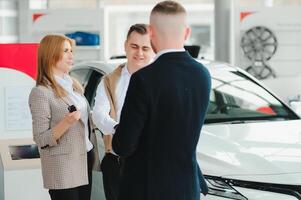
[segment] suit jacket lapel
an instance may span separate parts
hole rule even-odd
[[[61,98],[68,107],[74,104],[73,101],[68,97],[70,96],[64,96],[66,97],[61,97]]]

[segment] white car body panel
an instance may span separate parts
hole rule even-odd
[[[223,124],[215,124],[205,125],[201,134],[197,148],[198,157],[204,174],[249,181],[264,182],[284,184],[294,184],[301,185],[301,120],[292,120],[288,121],[281,121],[254,123],[236,124],[227,125]]]

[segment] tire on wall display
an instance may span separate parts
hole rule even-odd
[[[255,27],[250,29],[246,31],[242,37],[241,42],[241,47],[245,55],[252,61],[258,61],[269,60],[275,53],[277,49],[278,44],[276,36],[272,33],[272,31],[265,27],[261,26],[257,26]]]
[[[241,43],[240,45],[242,49],[243,53],[252,63],[246,70],[255,77],[259,79],[264,79],[273,77],[277,77],[274,71],[267,63],[277,51],[278,43],[277,39],[274,33],[269,29],[265,27],[261,26],[256,26],[246,31],[243,35],[241,39]]]
[[[246,71],[252,75],[256,78],[260,80],[271,78],[275,78],[276,76],[274,71],[271,67],[266,64],[265,64],[262,62],[256,62],[252,65],[246,68]]]

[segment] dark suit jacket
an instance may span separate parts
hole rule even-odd
[[[186,52],[171,52],[162,55],[150,65],[138,71],[132,75],[122,111],[119,125],[113,138],[113,150],[120,156],[125,157],[120,188],[119,200],[200,200],[200,188],[206,193],[208,189],[201,173],[198,167],[196,157],[196,148],[208,105],[211,83],[209,72],[204,66],[196,61]]]

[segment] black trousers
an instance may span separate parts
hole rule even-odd
[[[101,163],[101,168],[103,176],[103,183],[105,194],[106,200],[117,200],[118,193],[120,180],[121,172],[122,161],[119,157],[114,155],[110,153],[106,153]]]
[[[49,190],[49,195],[50,193],[51,200],[90,200],[91,196],[92,176],[92,163],[93,159],[92,155],[92,150],[87,153],[88,170],[88,174],[89,184],[80,186],[74,188]]]

